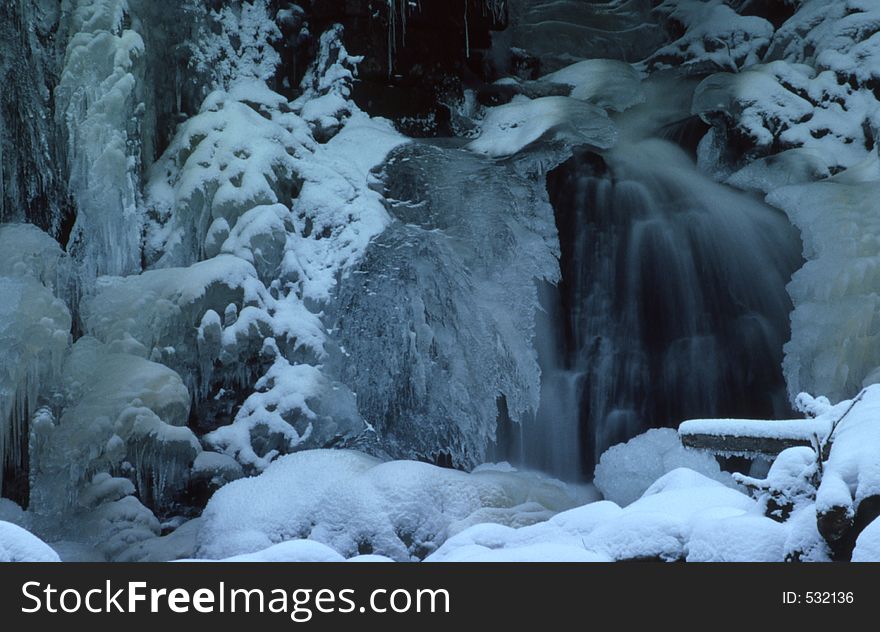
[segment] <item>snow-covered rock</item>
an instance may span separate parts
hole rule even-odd
[[[665,20],[679,25],[683,33],[678,39],[656,51],[647,61],[649,67],[658,68],[695,66],[699,68],[712,65],[720,69],[733,70],[757,63],[769,47],[774,31],[773,25],[763,18],[752,15],[740,15],[724,0],[665,0],[654,11]]]

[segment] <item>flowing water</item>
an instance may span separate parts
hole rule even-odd
[[[770,418],[785,414],[787,404],[781,368],[783,345],[789,337],[790,302],[784,287],[800,262],[800,240],[784,215],[749,196],[713,182],[699,172],[685,151],[661,138],[629,139],[604,156],[582,151],[552,173],[547,182],[560,233],[562,278],[557,290],[543,293],[547,315],[538,334],[543,373],[542,400],[535,424],[524,425],[519,450],[524,460],[563,476],[588,475],[604,449],[654,426],[674,426],[688,417],[740,416]]]

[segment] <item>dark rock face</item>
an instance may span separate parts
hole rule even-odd
[[[506,28],[506,12],[494,12],[492,0],[424,0],[415,6],[396,0],[390,4],[385,0],[313,0],[299,3],[313,37],[339,22],[345,29],[345,43],[350,53],[364,56],[353,96],[358,105],[371,114],[390,118],[396,122],[404,133],[416,136],[450,135],[450,105],[460,101],[465,87],[479,88],[496,77],[495,65],[489,53],[492,31]],[[290,51],[284,56],[289,85],[297,85],[306,64],[296,61],[298,51],[301,59],[309,45],[297,40],[299,32],[292,23],[285,34]]]
[[[863,499],[859,504],[854,516],[849,507],[833,507],[828,511],[818,515],[817,525],[819,532],[825,540],[832,552],[833,560],[838,561],[850,561],[858,537],[864,529],[880,515],[880,496],[875,495]]]
[[[59,14],[27,0],[7,0],[0,3],[0,39],[3,43],[0,58],[0,151],[4,163],[0,172],[0,222],[23,221],[33,223],[63,239],[63,223],[71,213],[64,183],[58,175],[57,164],[63,162],[59,130],[54,123],[53,92],[57,80],[51,66],[56,51],[55,38],[59,25]],[[26,28],[33,23],[37,28]]]

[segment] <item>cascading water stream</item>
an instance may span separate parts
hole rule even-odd
[[[524,426],[521,451],[525,461],[570,478],[578,449],[582,451],[580,474],[589,476],[602,451],[651,427],[675,425],[685,418],[700,416],[774,417],[785,413],[787,406],[781,369],[782,347],[789,335],[788,321],[791,305],[784,286],[800,262],[800,239],[783,215],[751,197],[718,184],[703,176],[682,149],[657,138],[636,140],[628,138],[604,156],[582,151],[549,175],[548,188],[557,215],[562,251],[562,279],[557,292],[547,291],[543,302],[549,313],[538,335],[543,370],[542,400],[535,424]]]

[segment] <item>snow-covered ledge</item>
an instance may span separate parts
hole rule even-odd
[[[683,422],[679,427],[679,433],[682,443],[686,447],[707,450],[721,456],[774,456],[790,447],[814,445],[815,437],[825,437],[830,429],[830,420],[821,417],[812,419],[770,420],[735,419],[696,419]]]

